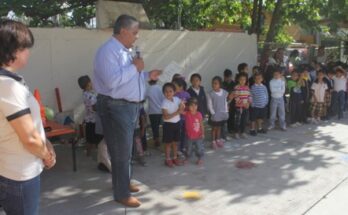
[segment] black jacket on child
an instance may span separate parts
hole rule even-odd
[[[196,98],[198,101],[198,110],[203,116],[203,117],[208,113],[207,108],[207,101],[206,94],[204,90],[204,87],[200,86],[200,90],[198,96],[197,94],[192,88],[191,86],[187,91],[190,95],[192,97]]]

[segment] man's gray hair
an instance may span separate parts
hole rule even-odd
[[[123,14],[124,15],[120,15],[116,20],[113,29],[113,33],[116,34],[120,34],[122,28],[131,28],[134,23],[138,23],[138,20],[134,17],[129,15]]]

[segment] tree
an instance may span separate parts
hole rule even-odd
[[[222,23],[231,24],[239,23],[246,28],[251,24],[251,17],[252,5],[249,0],[239,1],[215,0],[169,0],[165,1],[159,0],[144,0],[144,7],[152,23],[154,23],[156,27],[171,29],[176,29],[177,25],[178,16],[181,17],[182,22],[181,23],[182,27],[190,30],[203,29],[213,25]],[[177,9],[181,7],[181,11]]]
[[[95,4],[97,0],[2,0],[0,3],[0,16],[3,17],[7,15],[9,11],[13,11],[17,16],[23,16],[29,18],[29,26],[36,27],[40,27],[55,26],[59,24],[55,22],[54,17],[58,15],[61,16],[62,21],[61,25],[66,26],[79,26],[84,27],[89,20],[95,16]],[[144,1],[142,0],[113,0],[115,1],[119,1],[141,3]]]
[[[259,36],[261,34],[266,35],[265,40],[265,44],[276,43],[291,39],[284,33],[284,26],[292,24],[298,24],[311,31],[321,31],[319,20],[327,19],[331,29],[337,29],[338,23],[344,21],[348,21],[348,0],[255,0],[147,0],[124,0],[127,2],[132,2],[143,3],[145,9],[152,23],[158,28],[177,29],[179,25],[186,29],[192,30],[203,29],[218,24],[239,24],[244,30],[248,30],[250,34],[255,33]],[[95,0],[4,0],[0,2],[0,15],[5,17],[8,11],[13,11],[16,15],[20,16],[29,17],[29,26],[85,26],[88,21],[95,16]],[[266,13],[272,14],[272,20],[269,26],[261,26],[262,14]],[[53,17],[60,15],[60,23],[57,23]]]

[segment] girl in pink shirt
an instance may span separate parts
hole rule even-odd
[[[187,159],[189,159],[192,155],[194,151],[197,157],[197,165],[201,165],[203,163],[202,159],[204,155],[204,146],[203,142],[204,136],[204,131],[203,118],[201,113],[197,111],[198,105],[198,100],[195,98],[190,98],[187,103],[188,109],[188,110],[185,114],[185,127],[187,138]]]

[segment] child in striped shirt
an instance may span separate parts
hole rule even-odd
[[[254,76],[254,83],[251,87],[252,104],[251,105],[250,114],[251,126],[250,135],[255,136],[259,133],[266,133],[266,131],[263,127],[263,122],[265,118],[266,120],[267,114],[267,107],[269,99],[268,91],[266,87],[262,84],[263,78],[263,77],[261,73],[255,73]]]
[[[249,87],[248,88],[247,81],[248,79],[247,74],[243,73],[239,73],[237,77],[238,84],[234,89],[233,93],[235,100],[236,113],[235,114],[235,139],[239,139],[240,135],[242,138],[246,138],[246,136],[244,132],[247,123],[248,111],[252,100]]]

